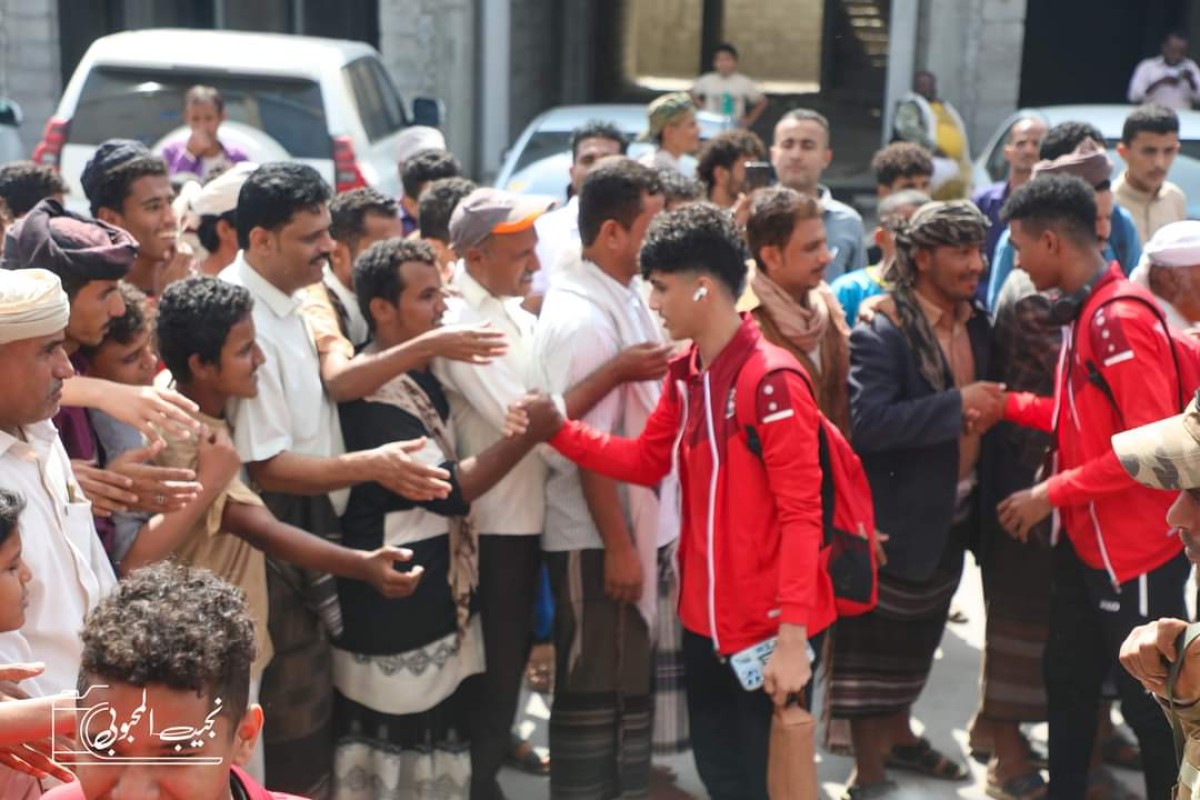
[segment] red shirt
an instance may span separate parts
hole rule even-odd
[[[1142,294],[1153,304],[1150,294],[1126,280],[1115,261],[1093,289],[1077,320],[1064,335],[1055,384],[1055,396],[1047,398],[1027,393],[1009,393],[1005,410],[1005,420],[1052,433],[1057,418],[1057,466],[1048,483],[1049,501],[1060,511],[1062,526],[1083,563],[1092,568],[1106,570],[1116,586],[1155,569],[1180,553],[1181,546],[1164,519],[1177,494],[1140,486],[1124,471],[1110,444],[1114,434],[1178,414],[1178,381],[1169,338],[1153,312],[1139,301],[1103,303],[1115,294]],[[1087,362],[1094,363],[1110,387],[1120,413],[1100,388],[1089,381]]]
[[[819,549],[823,538],[818,447],[819,411],[793,357],[764,341],[753,318],[744,315],[741,329],[706,369],[701,370],[696,346],[672,362],[662,396],[638,440],[601,435],[578,421],[568,422],[549,443],[580,466],[622,481],[650,486],[658,484],[677,461],[683,499],[679,558],[681,567],[680,619],[686,630],[712,639],[721,654],[731,654],[776,635],[781,622],[805,626],[810,637],[827,627],[836,616],[830,580],[819,564]],[[735,420],[734,389],[743,368],[763,371],[753,403],[763,456],[753,454]],[[767,372],[765,365],[770,350],[771,360],[788,359],[795,368]]]

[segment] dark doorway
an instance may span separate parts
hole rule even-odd
[[[1141,0],[1137,2],[1104,4],[1103,10],[1098,10],[1095,0],[1057,0],[1050,2],[1029,1],[1027,8],[1019,103],[1025,107],[1071,103],[1125,103],[1130,76],[1140,59],[1157,54],[1162,39],[1169,30],[1188,27],[1190,9],[1188,0]]]

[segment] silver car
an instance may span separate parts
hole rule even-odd
[[[987,142],[975,162],[973,174],[974,186],[976,190],[1007,177],[1008,165],[1004,158],[1003,149],[1011,128],[1021,119],[1032,117],[1041,119],[1048,128],[1063,122],[1073,121],[1086,122],[1095,126],[1102,134],[1114,164],[1113,179],[1124,171],[1124,163],[1114,148],[1120,140],[1125,119],[1135,106],[1125,105],[1064,105],[1019,110],[1006,119]],[[1168,175],[1168,179],[1180,187],[1188,199],[1187,217],[1200,220],[1200,111],[1177,111],[1180,121],[1180,136],[1181,150]]]
[[[652,149],[653,144],[631,141],[647,128],[646,106],[638,104],[598,104],[557,107],[542,113],[531,122],[508,151],[495,181],[497,187],[524,194],[533,194],[555,198],[565,202],[571,164],[570,137],[573,130],[591,120],[611,122],[631,140],[629,155],[636,158]],[[731,118],[700,110],[697,114],[702,142],[733,126]]]

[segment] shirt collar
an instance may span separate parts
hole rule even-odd
[[[471,276],[464,263],[461,270],[457,274],[456,282],[463,298],[469,305],[475,308],[480,308],[490,301],[502,305],[504,300],[492,294]]]
[[[931,327],[938,327],[945,315],[945,311],[922,295],[919,291],[914,290],[913,293],[923,313],[927,319]],[[974,310],[969,302],[964,301],[956,305],[954,319],[950,321],[951,325],[964,322],[972,316]]]
[[[34,446],[49,443],[58,437],[58,431],[50,420],[44,420],[33,424],[24,426],[21,429],[25,436],[25,440],[11,434],[6,431],[0,430],[0,456],[6,454],[14,445],[23,444]]]
[[[357,296],[353,291],[345,286],[342,282],[334,273],[328,265],[324,268],[323,275],[323,279],[326,286],[335,293],[345,306],[349,314],[354,315],[359,309]]]
[[[272,284],[265,278],[245,259],[244,251],[240,251],[232,266],[242,282],[243,286],[249,290],[255,299],[263,302],[278,318],[285,318],[297,312],[301,305],[301,301],[299,297],[285,293]]]

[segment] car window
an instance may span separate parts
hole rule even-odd
[[[69,138],[72,143],[94,145],[114,137],[136,138],[149,146],[183,124],[183,97],[191,85],[204,84],[216,87],[224,98],[229,119],[264,131],[293,156],[299,158],[332,158],[332,147],[320,87],[314,81],[270,76],[232,76],[226,73],[107,67],[97,67],[88,75],[71,123]]]
[[[357,60],[343,68],[349,80],[364,128],[370,141],[375,141],[387,136],[404,127],[405,119],[397,92],[382,66],[376,59],[368,57]]]
[[[1004,148],[1009,138],[1012,129],[1021,119],[1011,121],[1009,126],[1005,128],[1002,134],[998,139],[986,162],[986,169],[992,181],[996,182],[1007,179],[1009,166],[1004,156]]]
[[[569,151],[571,133],[567,131],[538,131],[530,138],[521,152],[513,169],[514,174],[527,167],[550,156]]]

